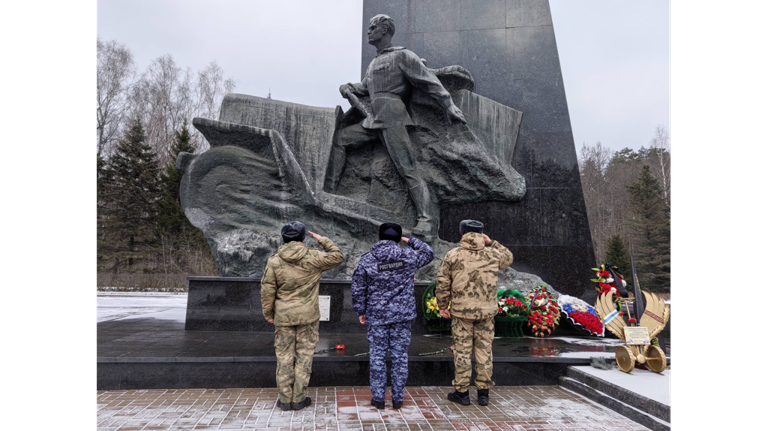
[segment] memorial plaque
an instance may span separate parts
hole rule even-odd
[[[330,321],[330,313],[331,295],[319,295],[319,301],[320,321]]]
[[[647,327],[632,327],[628,326],[624,328],[626,344],[629,345],[649,345],[651,344],[649,335]]]

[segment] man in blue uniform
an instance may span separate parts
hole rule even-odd
[[[353,303],[361,324],[367,324],[370,358],[370,385],[373,398],[370,404],[380,409],[384,408],[387,378],[386,361],[387,350],[391,351],[392,361],[391,375],[393,408],[399,409],[402,405],[408,372],[408,350],[411,338],[411,324],[416,315],[416,303],[414,291],[414,276],[417,270],[433,260],[434,253],[431,247],[419,239],[402,237],[402,227],[394,223],[383,223],[379,229],[379,241],[371,247],[371,251],[362,256],[354,273],[351,288]],[[401,241],[406,242],[410,247],[401,248],[397,245]]]
[[[371,112],[362,122],[340,130],[333,144],[324,186],[325,191],[335,194],[344,169],[347,149],[352,149],[378,141],[384,144],[398,172],[407,184],[410,196],[417,212],[417,223],[411,232],[430,241],[435,237],[437,225],[430,210],[433,206],[429,189],[418,167],[416,149],[410,139],[407,128],[414,125],[403,100],[408,98],[414,88],[418,88],[432,98],[451,120],[466,123],[465,118],[435,74],[426,67],[415,53],[403,47],[393,46],[391,40],[395,32],[395,24],[391,17],[381,14],[371,18],[368,33],[368,43],[376,47],[378,53],[367,69],[364,79],[359,83],[350,83],[340,86],[342,97],[371,96]]]

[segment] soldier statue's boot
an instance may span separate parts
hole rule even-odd
[[[447,399],[450,401],[466,406],[470,405],[470,400],[468,391],[462,392],[456,390],[448,394]]]
[[[478,388],[477,393],[478,404],[482,406],[487,406],[489,401],[489,389],[479,389]]]
[[[433,213],[435,209],[432,205],[430,193],[427,184],[423,180],[420,184],[410,189],[410,194],[416,210],[417,220],[417,224],[412,230],[412,235],[417,237],[428,243],[432,242],[437,236],[437,231],[438,224],[432,221],[437,219]]]
[[[302,409],[311,405],[311,398],[307,396],[300,402],[295,402],[291,403],[292,409],[295,410],[302,410]]]
[[[289,402],[284,403],[279,400],[277,402],[277,407],[279,408],[283,411],[287,411],[292,409],[292,404],[293,403]]]
[[[385,407],[385,402],[383,401],[377,401],[373,399],[371,401],[371,405],[377,408],[378,409],[384,409]]]
[[[430,221],[426,220],[419,220],[416,226],[412,230],[412,235],[428,243],[433,241],[435,239],[435,235],[433,233],[433,225]]]
[[[393,409],[395,409],[397,410],[401,408],[402,407],[403,401],[397,401],[393,400]]]

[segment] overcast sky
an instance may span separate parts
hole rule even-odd
[[[104,40],[116,40],[128,46],[134,54],[138,70],[142,71],[154,58],[170,53],[180,67],[197,70],[214,60],[224,69],[226,75],[237,80],[236,92],[264,97],[270,92],[275,99],[317,106],[348,105],[338,92],[339,84],[360,79],[362,15],[362,0],[98,0],[98,36]],[[576,147],[598,141],[616,150],[626,147],[637,149],[648,144],[657,125],[669,126],[669,0],[550,0],[551,7]]]

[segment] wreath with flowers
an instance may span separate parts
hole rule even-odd
[[[602,321],[598,315],[596,309],[581,299],[572,296],[562,295],[557,299],[563,315],[570,324],[577,329],[589,332],[589,334],[601,337],[605,336],[605,328]]]
[[[545,286],[539,286],[526,297],[529,309],[528,326],[534,336],[543,337],[551,335],[559,323],[560,317],[560,308],[554,296],[549,292]]]
[[[529,313],[528,307],[525,296],[516,290],[500,290],[497,292],[498,300],[498,312],[497,317],[527,317]]]
[[[596,289],[599,295],[605,294],[612,291],[615,297],[622,297],[621,291],[627,292],[625,291],[627,283],[622,275],[616,266],[608,263],[602,265],[598,268],[592,268],[592,270],[596,272],[596,278],[590,281],[597,283]],[[617,288],[617,281],[613,276],[614,273],[616,275],[621,283],[621,288]]]

